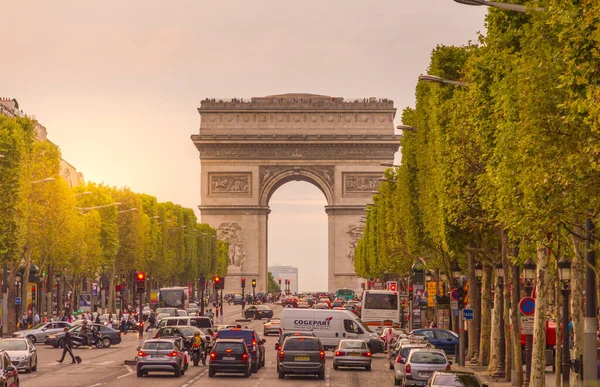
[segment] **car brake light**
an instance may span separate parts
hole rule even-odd
[[[148,356],[148,354],[144,352],[140,351],[138,351],[138,357],[143,357]]]
[[[320,361],[325,361],[325,353],[324,351],[320,351]]]
[[[247,362],[248,358],[248,355],[245,353],[243,353],[242,356],[242,362]]]
[[[215,352],[211,352],[210,355],[211,360],[212,360],[216,359],[216,355]]]
[[[396,361],[396,363],[401,363],[402,358],[401,355],[398,355]]]
[[[371,357],[371,352],[369,351],[365,352],[363,352],[362,355],[363,356],[367,357]]]
[[[410,374],[411,372],[411,368],[410,364],[406,364],[405,368],[405,372],[406,374]]]
[[[335,352],[335,356],[345,356],[345,352],[337,351]]]
[[[252,345],[255,346],[256,346],[257,343],[256,340],[253,339],[252,341]]]
[[[280,350],[278,356],[279,354],[279,360],[282,361],[284,360],[284,351]]]
[[[175,352],[172,352],[168,354],[167,355],[167,356],[172,357],[176,357],[178,356],[178,352],[174,351]]]

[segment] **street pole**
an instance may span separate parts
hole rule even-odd
[[[533,335],[527,333],[526,338],[526,344],[525,355],[526,367],[524,377],[524,382],[523,387],[528,387],[530,382],[531,375],[532,355]],[[526,296],[531,298],[532,289],[532,285],[531,280],[526,280],[525,287]]]
[[[459,336],[459,354],[458,358],[459,362],[459,365],[464,367],[465,365],[465,341],[464,328],[463,309],[459,307],[458,314]]]
[[[584,319],[584,352],[583,357],[584,361],[583,368],[583,377],[584,381],[595,381],[597,374],[597,316],[597,291],[596,276],[593,268],[596,268],[596,257],[595,252],[592,247],[592,235],[595,226],[590,218],[586,218],[586,239],[585,243],[586,251],[586,286],[585,297],[586,301]]]
[[[493,375],[494,377],[504,379],[506,376],[506,363],[506,350],[505,339],[504,316],[504,298],[503,291],[504,285],[502,276],[498,276],[499,300],[499,305],[494,306],[499,308],[500,323],[499,326],[499,342],[498,359],[499,359],[497,367]]]
[[[223,308],[223,290],[221,286],[220,299],[220,308],[219,306],[220,314],[219,318],[220,320],[220,324],[223,324],[224,316],[223,318],[224,313]]]
[[[569,306],[568,301],[570,292],[566,281],[562,290],[562,309],[563,319],[562,326],[563,324],[562,341],[562,360],[561,369],[563,386],[569,386],[570,361],[569,338]]]

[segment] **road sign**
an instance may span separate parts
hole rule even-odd
[[[15,297],[15,305],[21,305],[21,297]]]
[[[458,290],[459,289],[455,288],[451,291],[451,293],[450,295],[452,300],[458,301]]]
[[[458,311],[459,310],[455,309],[451,312],[453,312],[454,317],[458,317]]]
[[[92,292],[93,296],[97,297],[98,295],[98,284],[96,283],[92,283]]]
[[[456,300],[451,300],[450,305],[451,309],[456,311],[457,309],[458,311],[458,301]]]
[[[519,306],[519,308],[521,313],[526,316],[533,316],[535,313],[535,299],[534,299],[530,297],[525,297],[520,301]]]
[[[534,316],[528,315],[522,315],[521,318],[521,334],[528,335],[533,335],[534,329]]]
[[[473,320],[474,316],[473,311],[473,309],[463,309],[463,319],[466,320]]]

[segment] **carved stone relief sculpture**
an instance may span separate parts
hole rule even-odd
[[[369,192],[377,190],[379,183],[379,179],[382,175],[362,174],[344,174],[343,178],[344,182],[344,193],[362,193]]]
[[[350,225],[347,234],[350,234],[349,250],[347,254],[347,258],[354,264],[355,253],[355,249],[357,245],[359,239],[362,237],[364,229],[364,225]]]
[[[250,173],[229,173],[221,174],[209,173],[210,189],[210,193],[227,193],[250,194]]]
[[[232,222],[224,222],[219,225],[217,229],[217,235],[219,239],[229,241],[229,247],[228,256],[229,258],[229,267],[239,268],[243,268],[244,258],[242,228],[238,223]]]

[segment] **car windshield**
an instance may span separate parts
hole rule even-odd
[[[423,351],[414,351],[410,359],[410,363],[429,364],[446,364],[446,359],[444,355],[440,353],[435,352]]]
[[[0,348],[1,350],[10,351],[23,351],[27,349],[27,346],[25,342],[20,340],[12,340],[8,341],[0,341]]]
[[[242,343],[217,343],[214,349],[214,352],[222,354],[225,353],[241,354],[244,353],[244,349],[245,345]]]
[[[418,348],[422,348],[425,346],[409,346],[407,347],[403,347],[400,352],[400,354],[402,358],[406,358],[409,354],[412,349]]]
[[[259,305],[258,304],[257,309],[262,310],[269,310],[271,309],[264,305]]]
[[[362,341],[342,341],[340,344],[340,348],[347,349],[366,349],[366,343]]]
[[[291,338],[286,340],[284,344],[284,350],[295,351],[318,351],[320,350],[319,346],[318,341],[314,339],[302,338]]]
[[[174,348],[174,344],[169,342],[147,342],[143,345],[142,349],[151,350],[173,350]]]
[[[440,374],[442,375],[437,375],[433,381],[432,385],[441,385],[451,387],[480,387],[480,383],[476,376],[471,374]]]
[[[193,336],[196,331],[200,331],[191,327],[177,327],[178,330],[185,336]]]
[[[372,333],[372,332],[368,326],[360,319],[357,319],[363,329],[368,332]]]
[[[172,308],[157,308],[156,311],[157,314],[167,314],[170,316],[177,316],[177,310]]]

